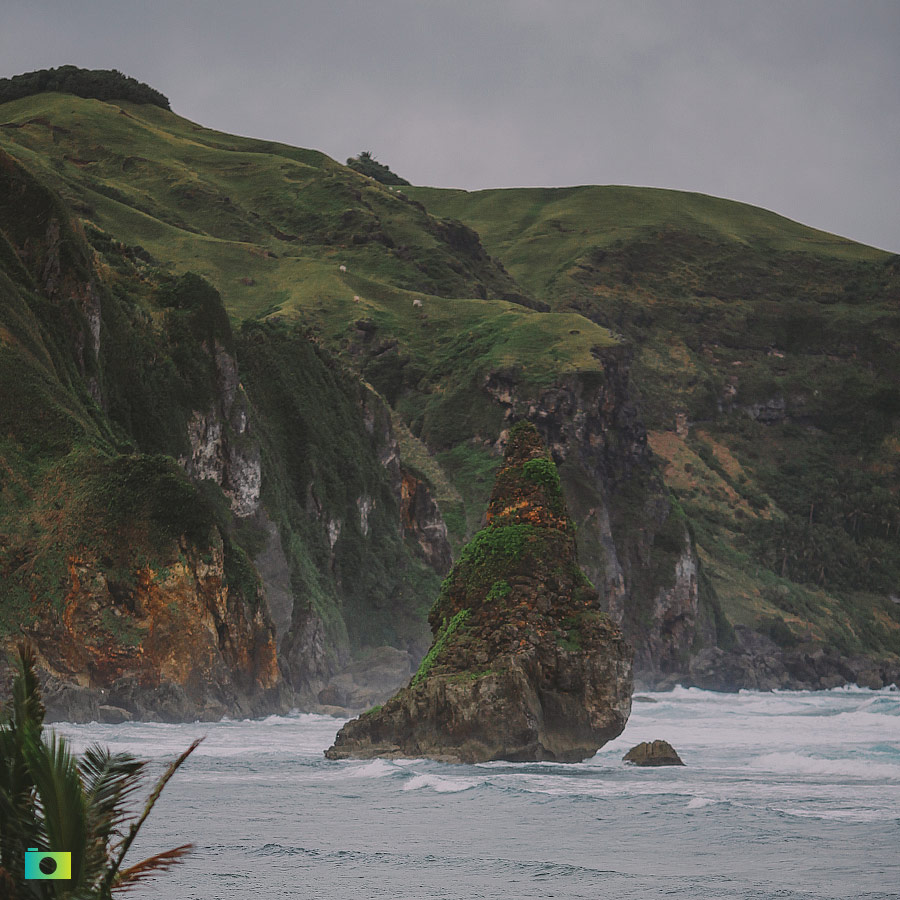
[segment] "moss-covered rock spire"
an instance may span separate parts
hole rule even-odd
[[[631,651],[601,609],[599,595],[578,567],[573,527],[566,510],[556,467],[533,425],[524,421],[510,430],[504,462],[497,475],[483,529],[467,544],[445,582],[429,617],[435,640],[411,683],[381,708],[345,725],[327,755],[331,758],[386,756],[426,756],[447,761],[472,762],[491,759],[576,761],[589,756],[623,729],[631,707]]]

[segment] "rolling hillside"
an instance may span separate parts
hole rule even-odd
[[[692,682],[714,687],[824,685],[837,679],[885,682],[900,661],[900,473],[900,259],[742,204],[681,192],[612,187],[467,192],[382,185],[313,151],[213,132],[157,106],[46,93],[0,104],[0,152],[58,201],[84,251],[88,275],[141,326],[166,334],[175,286],[198,274],[222,299],[240,380],[261,466],[262,520],[239,515],[224,530],[271,605],[289,609],[279,655],[294,690],[313,695],[348,658],[384,643],[418,652],[424,615],[435,595],[435,547],[426,536],[444,527],[455,549],[477,531],[508,426],[521,417],[534,421],[556,457],[578,534],[581,563],[636,646],[638,674],[648,683]],[[210,385],[202,400],[183,394],[155,428],[126,410],[139,386],[104,358],[105,310],[98,353],[70,376],[81,396],[97,395],[80,412],[135,448],[176,459],[201,453],[183,433],[223,386]],[[191,364],[171,337],[148,357],[147,372],[169,355],[186,378]],[[6,273],[32,264],[28,242],[7,236]],[[330,404],[346,411],[318,434],[316,410]],[[357,434],[341,465],[330,466],[330,448]],[[384,510],[380,533],[367,531],[370,509]],[[22,592],[24,609],[41,595],[33,580]],[[186,464],[187,476],[202,485],[206,470]],[[26,467],[22,453],[4,459],[16,472]],[[371,572],[370,583],[354,585],[354,572]],[[6,500],[13,516],[24,500]]]

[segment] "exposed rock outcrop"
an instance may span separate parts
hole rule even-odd
[[[877,689],[900,683],[900,666],[889,657],[875,658],[863,655],[848,656],[832,649],[805,642],[788,648],[778,646],[770,637],[739,624],[734,629],[734,645],[727,652],[719,648],[706,648],[691,658],[688,673],[679,679],[680,683],[707,689],[735,691],[746,689],[767,691],[776,689],[819,690],[854,684],[864,688]]]
[[[447,761],[467,763],[491,759],[577,761],[590,756],[623,729],[631,708],[631,650],[602,608],[600,597],[578,567],[573,527],[563,499],[556,467],[531,423],[521,423],[510,430],[504,464],[498,472],[484,529],[467,545],[444,584],[430,616],[434,642],[409,686],[378,708],[345,725],[326,754],[330,758],[389,756],[424,756]]]
[[[229,499],[233,513],[239,518],[248,518],[260,509],[261,465],[259,446],[250,433],[249,404],[239,378],[237,364],[233,356],[217,341],[213,348],[208,348],[215,363],[215,399],[206,411],[195,410],[188,424],[191,455],[181,461],[190,477],[198,482],[207,479],[215,481]]]
[[[680,766],[685,765],[671,744],[663,740],[655,740],[651,742],[643,742],[630,749],[623,757],[623,761],[639,767]]]
[[[495,371],[487,377],[483,388],[511,419],[526,417],[535,424],[559,467],[578,529],[577,541],[581,564],[589,578],[600,589],[606,611],[635,649],[635,677],[646,687],[667,683],[667,679],[686,676],[686,664],[695,645],[716,646],[716,635],[711,612],[700,591],[699,562],[684,516],[672,501],[655,466],[630,377],[630,352],[620,347],[596,348],[594,354],[603,364],[602,378],[597,373],[564,375],[535,395],[521,385],[514,371]]]
[[[161,571],[142,566],[131,584],[113,581],[92,558],[69,559],[70,586],[59,613],[48,607],[40,619],[22,630],[37,650],[51,720],[85,721],[135,718],[166,721],[215,720],[225,715],[257,715],[289,709],[290,700],[277,663],[274,630],[261,597],[247,603],[225,580],[223,550],[220,542],[211,546],[205,558],[187,543],[179,548],[178,558]]]
[[[401,518],[405,532],[414,538],[420,550],[422,558],[436,571],[443,576],[448,572],[452,563],[451,549],[446,525],[442,517],[437,503],[431,494],[425,482],[404,470],[402,474],[400,506]]]

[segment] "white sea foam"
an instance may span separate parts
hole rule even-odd
[[[342,771],[343,777],[358,778],[379,778],[391,775],[400,771],[396,765],[390,761],[382,759],[374,759],[370,761],[362,764],[352,764]]]
[[[728,801],[712,799],[714,798],[702,797],[693,797],[688,803],[686,808],[691,810],[704,808],[708,806],[721,804]]]
[[[477,787],[483,782],[478,780],[454,777],[444,777],[431,774],[419,774],[409,779],[403,786],[403,791],[410,791],[429,788],[438,793],[457,793]]]
[[[864,757],[846,757],[839,759],[822,758],[797,752],[780,753],[780,752],[761,755],[750,762],[750,768],[779,774],[825,776],[841,778],[900,781],[900,761],[896,764],[876,762]]]

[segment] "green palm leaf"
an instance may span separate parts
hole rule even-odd
[[[129,802],[140,786],[147,762],[126,753],[113,754],[100,746],[91,746],[77,762],[65,740],[53,734],[48,737],[42,733],[44,713],[33,653],[25,646],[19,648],[18,670],[11,703],[0,726],[0,900],[109,900],[113,891],[125,891],[147,877],[169,869],[191,851],[190,843],[152,856],[127,868],[122,868],[124,858],[169,780],[201,741],[195,741],[160,777],[136,820],[129,810]],[[24,880],[24,852],[29,847],[71,852],[72,880]]]
[[[118,830],[128,817],[127,802],[140,786],[141,777],[147,763],[127,753],[111,754],[108,749],[93,744],[85,752],[79,763],[86,799],[87,831],[90,839],[85,850],[85,870],[90,873],[90,882],[99,886],[105,879],[106,869],[109,861],[108,850],[111,840],[122,837]]]
[[[203,738],[195,740],[174,762],[170,764],[157,783],[147,800],[141,816],[131,824],[128,833],[116,849],[104,883],[108,889],[114,889],[119,890],[126,889],[128,882],[125,876],[129,870],[120,871],[124,858],[143,824],[149,815],[166,785],[178,769],[202,742]],[[177,849],[184,852],[177,855],[182,856],[192,848],[190,844]],[[138,868],[151,861],[146,860],[134,868]],[[150,874],[149,870],[138,876],[141,877]],[[162,868],[167,868],[173,863],[169,862]]]
[[[84,885],[84,864],[88,838],[87,804],[77,763],[65,740],[54,733],[49,738],[35,743],[30,740],[25,745],[26,762],[33,776],[37,793],[37,809],[41,830],[37,847],[71,852],[72,873],[68,888],[76,891]]]

